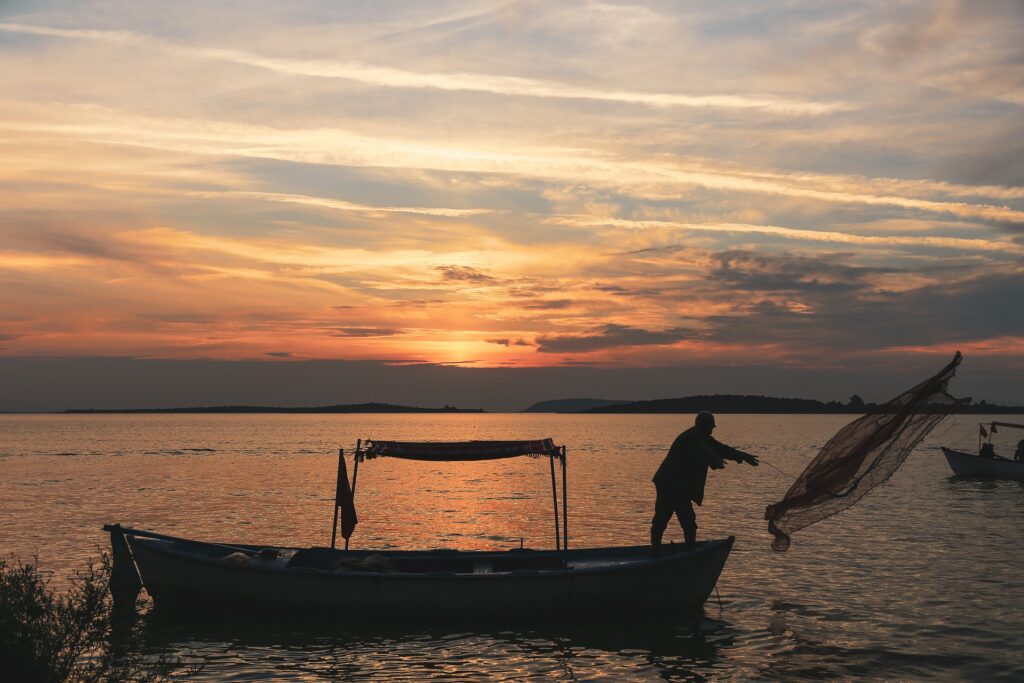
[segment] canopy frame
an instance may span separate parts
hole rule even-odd
[[[1011,423],[998,421],[993,421],[989,423],[990,427],[992,426],[997,427],[1007,427],[1019,429],[1024,429],[1024,424]]]
[[[360,461],[382,457],[427,461],[454,461],[487,460],[526,456],[533,457],[548,457],[550,466],[556,551],[568,550],[569,544],[567,499],[567,467],[566,446],[555,445],[551,438],[539,440],[525,441],[410,442],[404,442],[358,439],[353,457],[354,461],[353,471],[350,486],[348,481],[344,450],[339,448],[336,490],[334,498],[331,549],[336,547],[339,516],[344,495],[349,494],[348,504],[354,514],[353,504]],[[562,483],[561,500],[561,517],[559,513],[559,495],[555,473],[555,459],[560,462]],[[345,550],[349,549],[350,537],[345,537]]]

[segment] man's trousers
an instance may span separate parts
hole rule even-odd
[[[656,487],[655,511],[651,524],[651,543],[655,548],[660,547],[663,535],[673,514],[675,514],[683,530],[685,543],[692,545],[696,540],[697,526],[696,517],[692,502],[687,494],[681,491],[671,490],[666,487]]]

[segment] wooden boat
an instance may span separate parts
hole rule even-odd
[[[997,421],[981,423],[979,429],[979,442],[978,455],[943,447],[941,449],[955,475],[966,477],[984,477],[1004,479],[1017,479],[1024,480],[1024,461],[1020,454],[1024,449],[1024,439],[1018,445],[1016,459],[1011,459],[997,455],[992,445],[992,438],[1000,428],[1024,430],[1024,425]],[[987,442],[983,444],[981,439],[987,436]]]
[[[507,551],[379,551],[320,548],[275,548],[218,544],[166,537],[132,529],[109,527],[126,536],[144,586],[158,606],[228,608],[302,617],[311,613],[330,613],[373,618],[391,616],[437,618],[448,616],[495,617],[538,613],[582,614],[677,610],[699,607],[708,599],[724,566],[734,539],[705,541],[688,551],[680,545],[668,545],[655,557],[648,546],[577,549],[566,551],[511,550]]]
[[[712,593],[735,538],[699,542],[695,546],[667,545],[655,554],[649,546],[568,549],[565,462],[565,448],[545,441],[436,443],[358,442],[351,486],[348,479],[344,451],[340,451],[331,547],[299,548],[204,542],[112,525],[105,526],[113,546],[115,599],[134,602],[140,580],[158,606],[223,607],[301,617],[318,613],[364,618],[417,617],[427,618],[528,616],[544,612],[568,616],[636,612],[672,613],[701,606]],[[556,535],[555,550],[460,551],[456,550],[400,551],[357,550],[347,548],[356,521],[353,498],[359,462],[377,457],[441,460],[491,459],[521,455],[547,456],[550,460]],[[562,524],[560,524],[554,460],[562,466]],[[334,548],[340,510],[345,549]],[[134,585],[134,594],[122,587],[126,583]]]

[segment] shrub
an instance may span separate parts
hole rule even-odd
[[[77,681],[158,681],[167,679],[175,663],[165,655],[147,655],[141,648],[141,625],[136,615],[115,613],[108,586],[111,568],[109,556],[104,554],[98,567],[92,561],[84,571],[74,572],[67,591],[58,594],[51,588],[48,580],[34,564],[12,559],[8,561],[0,560],[0,668],[6,680],[50,682]]]

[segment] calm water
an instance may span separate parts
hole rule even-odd
[[[713,597],[700,615],[682,615],[675,624],[538,625],[478,629],[394,625],[366,629],[339,614],[336,627],[305,632],[272,623],[237,626],[152,623],[152,645],[204,663],[201,680],[559,680],[806,679],[839,678],[982,680],[1024,678],[1024,484],[953,479],[935,444],[975,449],[978,417],[960,417],[944,424],[889,483],[853,509],[796,535],[790,553],[773,553],[762,516],[765,504],[779,499],[791,480],[772,468],[733,465],[710,475],[706,505],[698,513],[702,537],[738,536],[736,546],[719,583],[720,602]],[[444,440],[552,437],[569,448],[570,535],[576,547],[645,543],[654,499],[650,477],[674,436],[689,423],[684,416],[498,415],[216,416],[0,416],[0,542],[5,551],[38,560],[60,578],[106,546],[99,526],[110,521],[210,540],[290,545],[329,544],[337,448],[364,438]],[[551,547],[554,539],[547,462],[524,458],[505,461],[447,465],[377,459],[361,466],[356,497],[361,520],[353,540],[357,547],[467,548]],[[716,436],[795,476],[849,416],[722,415]]]

